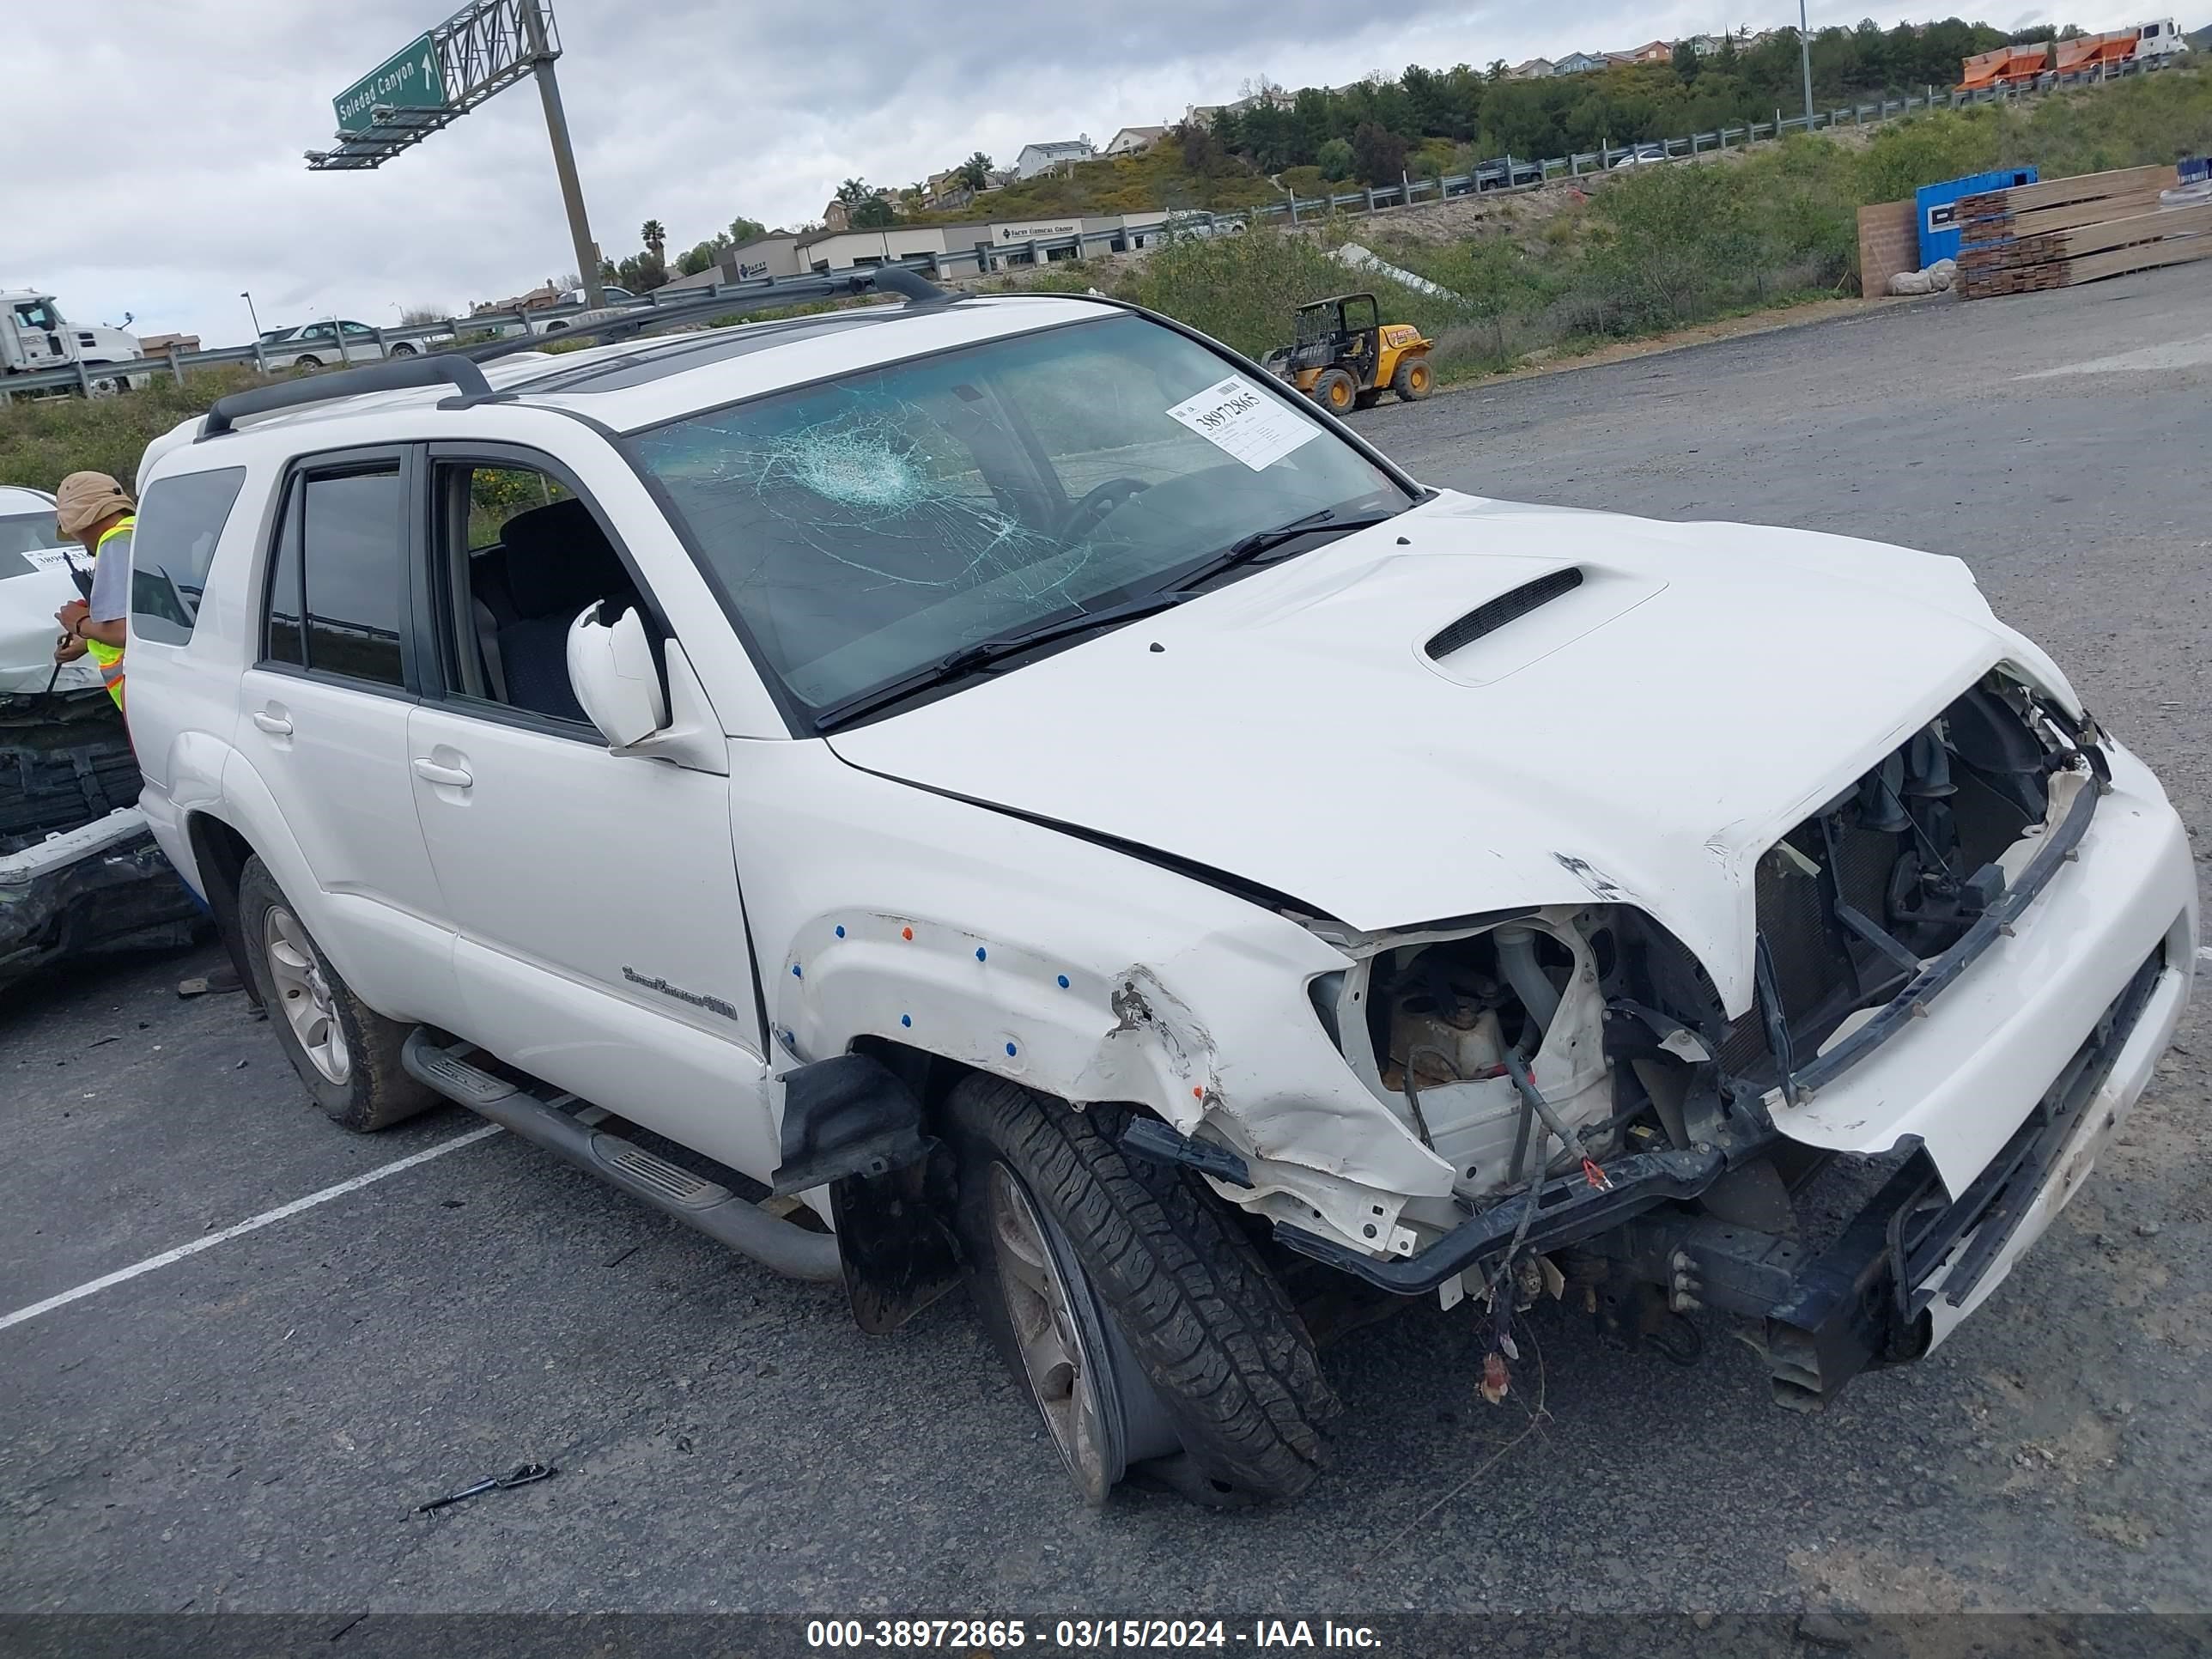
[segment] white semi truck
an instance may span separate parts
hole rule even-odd
[[[125,384],[143,386],[149,376],[100,373],[102,368],[140,361],[144,356],[137,337],[125,329],[99,325],[70,324],[63,316],[52,295],[32,290],[0,290],[0,386],[4,386],[6,376],[37,373],[83,363],[94,389],[121,390]]]

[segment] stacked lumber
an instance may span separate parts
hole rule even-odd
[[[2053,289],[2130,272],[2212,256],[2212,205],[2160,208],[2160,193],[2173,189],[2178,173],[2172,166],[2153,166],[2058,179],[1964,198],[1956,210],[1963,232],[1959,268],[1960,293],[1966,299]]]

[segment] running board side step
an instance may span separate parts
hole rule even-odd
[[[817,1283],[841,1284],[843,1277],[841,1251],[835,1235],[813,1232],[777,1218],[720,1184],[705,1180],[473,1064],[463,1057],[471,1046],[440,1047],[426,1028],[418,1027],[404,1042],[402,1058],[405,1071],[427,1087],[757,1262],[788,1277]]]

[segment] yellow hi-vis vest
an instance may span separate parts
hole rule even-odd
[[[100,669],[103,684],[120,712],[125,707],[125,671],[123,665],[124,648],[87,638],[88,651]],[[115,549],[113,556],[128,560],[131,550],[131,537],[135,526],[135,514],[125,515],[101,536],[95,550],[95,563],[99,558],[109,556],[109,544],[120,537],[122,544]]]

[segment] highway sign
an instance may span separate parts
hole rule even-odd
[[[444,108],[448,99],[431,35],[425,33],[333,99],[340,131],[358,132],[373,125],[372,111],[378,106],[416,109]]]

